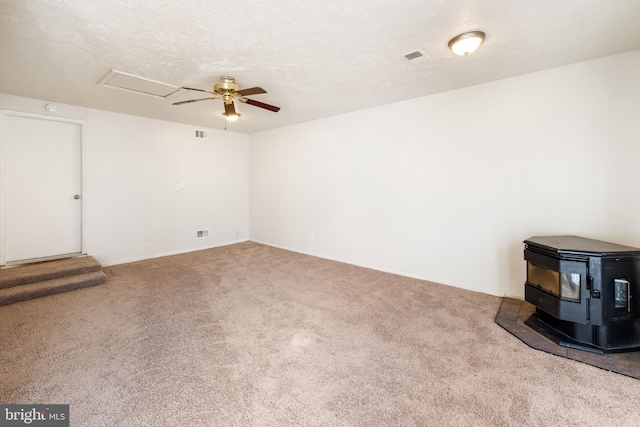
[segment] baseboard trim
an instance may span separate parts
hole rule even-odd
[[[229,241],[216,244],[204,247],[191,248],[174,251],[165,252],[148,256],[138,257],[100,263],[105,267],[135,262],[169,256],[192,252],[226,246],[246,242],[250,239],[244,239],[246,240]]]
[[[438,282],[420,275],[408,272],[385,268],[373,265],[364,264],[316,253],[306,251],[294,248],[253,239],[248,239],[248,241],[274,247],[281,249],[299,253],[320,258],[352,265],[392,274],[445,285],[457,288],[486,294],[500,297],[504,297],[506,293],[494,289],[484,290],[483,291],[466,287],[453,285],[445,283]]]

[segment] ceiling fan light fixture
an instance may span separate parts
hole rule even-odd
[[[448,45],[451,50],[457,55],[466,56],[474,52],[484,42],[486,35],[483,31],[472,31],[470,32],[466,32],[455,37],[449,41]]]
[[[221,114],[224,116],[227,121],[237,121],[238,119],[241,115],[237,113],[233,115],[228,115],[225,113]]]
[[[225,121],[236,121],[240,116],[235,109],[234,101],[244,103],[273,112],[278,112],[281,108],[248,98],[245,96],[264,94],[268,92],[260,87],[254,87],[243,89],[237,85],[232,77],[226,76],[222,76],[219,83],[215,84],[213,92],[197,88],[181,87],[180,90],[201,92],[214,95],[204,98],[191,99],[172,103],[175,105],[182,105],[196,102],[221,99],[223,101],[225,110],[223,114]]]

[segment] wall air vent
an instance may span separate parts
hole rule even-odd
[[[100,86],[127,91],[138,94],[156,98],[169,100],[188,92],[188,91],[177,86],[164,83],[152,80],[115,70],[113,70],[97,84]]]
[[[195,137],[198,138],[207,139],[208,137],[208,133],[205,131],[200,130],[196,130],[195,133]]]
[[[208,229],[204,229],[198,230],[196,232],[196,238],[199,239],[209,238],[210,230],[210,229],[206,228]]]
[[[403,55],[404,58],[408,61],[414,64],[422,63],[432,60],[425,54],[421,50],[417,50]]]

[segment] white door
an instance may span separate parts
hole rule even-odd
[[[2,223],[3,237],[2,265],[73,256],[82,253],[82,123],[52,117],[12,113],[5,113],[3,119],[3,152],[2,158],[3,174],[2,191],[3,219]]]

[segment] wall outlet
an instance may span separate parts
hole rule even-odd
[[[146,239],[147,242],[150,242],[151,241],[151,237],[150,235],[146,235],[145,239]]]

